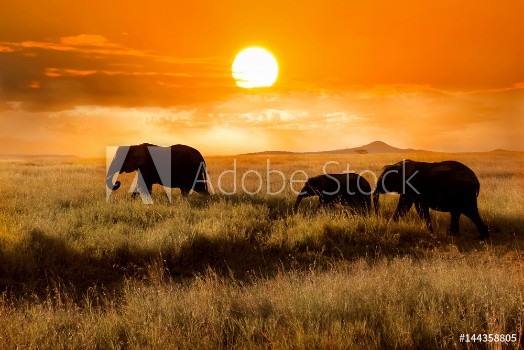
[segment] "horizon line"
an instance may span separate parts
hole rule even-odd
[[[423,150],[403,151],[403,149],[399,149],[399,152],[391,152],[349,153],[328,153],[334,155],[358,155],[363,156],[381,154],[402,154],[425,153],[456,154],[481,153],[506,152],[513,153],[524,153],[524,150],[518,150],[500,149],[501,148],[488,151],[437,151]],[[259,151],[243,153],[215,154],[209,154],[205,157],[243,156],[266,156],[307,155],[318,155],[325,154],[329,152],[333,152],[338,150],[318,151],[286,151],[275,150],[271,151]],[[0,153],[0,160],[4,160],[2,158],[9,159],[6,157],[21,158],[66,158],[89,159],[101,159],[106,158],[103,156],[98,156],[92,155],[88,156],[84,156],[73,154],[56,154],[52,153],[46,154],[11,153],[10,153]],[[272,153],[284,153],[282,154],[270,154]]]

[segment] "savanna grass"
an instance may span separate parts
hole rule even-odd
[[[480,244],[473,224],[462,217],[460,237],[446,236],[449,214],[431,212],[436,232],[430,235],[414,211],[398,223],[388,221],[397,203],[394,195],[385,196],[379,217],[355,215],[342,206],[317,210],[316,199],[304,200],[298,214],[291,213],[295,195],[289,185],[289,175],[299,168],[311,176],[321,173],[325,161],[338,161],[341,165],[329,164],[328,172],[342,172],[348,168],[357,172],[368,169],[379,173],[383,165],[400,160],[399,155],[291,156],[270,156],[271,170],[280,170],[287,176],[283,182],[276,173],[267,173],[267,157],[237,156],[236,195],[220,194],[218,179],[220,172],[233,169],[233,157],[207,157],[209,174],[215,193],[207,197],[195,194],[183,199],[175,189],[170,203],[161,187],[154,187],[153,205],[145,205],[139,200],[132,200],[127,192],[133,176],[122,176],[122,187],[105,202],[104,160],[43,160],[3,161],[0,170],[0,261],[0,316],[4,325],[0,330],[0,348],[279,348],[458,348],[460,333],[519,333],[519,342],[506,345],[516,348],[521,340],[524,280],[522,271],[524,156],[518,153],[493,153],[489,154],[410,154],[406,158],[429,161],[452,159],[464,162],[478,174],[481,184],[479,208],[492,233],[491,239]],[[249,168],[261,171],[262,187],[255,176],[246,176],[244,188],[253,193],[260,186],[261,192],[253,196],[242,191],[241,177]],[[222,189],[232,191],[236,185],[231,174],[222,177]],[[286,188],[279,195],[269,195],[284,184]],[[368,172],[364,175],[373,185],[374,179]]]

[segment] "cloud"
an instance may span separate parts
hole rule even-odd
[[[30,111],[47,111],[66,110],[82,105],[131,106],[139,107],[148,106],[184,106],[222,100],[226,98],[236,89],[230,75],[228,66],[223,65],[214,58],[205,57],[197,58],[181,58],[161,55],[131,48],[112,42],[102,35],[83,35],[63,37],[53,41],[40,41],[4,42],[0,43],[0,101],[19,101],[23,109]],[[36,80],[40,83],[38,90],[31,87]]]
[[[97,57],[97,55],[112,56],[121,56],[146,58],[154,62],[161,62],[171,64],[183,65],[204,64],[212,64],[216,63],[216,57],[201,57],[195,58],[179,57],[155,54],[154,52],[130,48],[118,43],[111,42],[109,39],[101,35],[82,34],[75,36],[60,37],[57,41],[33,41],[11,42],[0,42],[0,52],[6,52],[27,51],[31,49],[36,49],[56,51],[81,53]]]
[[[29,112],[21,109],[21,103],[10,103],[10,110],[0,111],[0,122],[4,127],[0,132],[0,138],[12,140],[3,145],[2,152],[16,152],[16,139],[28,153],[69,153],[92,156],[102,156],[106,146],[147,142],[164,145],[183,143],[196,146],[205,154],[231,154],[274,149],[297,151],[327,150],[359,146],[374,140],[383,140],[399,147],[409,147],[441,151],[487,151],[498,148],[523,150],[520,140],[524,139],[524,127],[522,117],[524,113],[524,89],[509,89],[480,93],[437,91],[423,87],[410,86],[409,88],[377,87],[320,95],[312,93],[285,93],[262,95],[236,94],[220,103],[203,104],[181,107],[115,107],[104,105],[86,105],[53,112]],[[34,140],[41,140],[38,147]]]
[[[75,77],[79,77],[91,75],[95,74],[99,71],[95,70],[80,70],[76,69],[58,68],[46,68],[45,71],[45,76],[54,78],[57,77],[70,76]]]
[[[121,45],[116,44],[109,41],[105,36],[99,35],[80,34],[76,36],[60,37],[60,42],[65,45],[74,46],[100,47],[121,47]]]
[[[16,51],[11,47],[6,45],[2,45],[0,42],[0,52],[11,52]]]
[[[136,76],[152,76],[157,77],[161,79],[165,77],[191,78],[195,76],[191,74],[182,72],[180,73],[153,71],[112,70],[91,70],[81,69],[59,68],[45,68],[45,76],[54,78],[59,77],[80,77],[98,74],[100,75],[113,76],[119,75]],[[164,82],[160,81],[157,83],[161,84]],[[169,86],[166,82],[165,86]]]
[[[119,44],[110,42],[107,38],[101,35],[97,35],[79,34],[81,35],[64,37],[59,38],[58,42],[44,42],[34,41],[12,42],[0,42],[0,47],[4,47],[8,49],[8,52],[19,51],[30,49],[37,49],[59,51],[73,51],[87,54],[110,55],[141,56],[148,56],[146,52],[129,48]]]
[[[405,89],[383,87],[378,95],[373,93],[377,88],[367,90],[339,92],[333,96],[309,94],[283,94],[272,96],[237,95],[221,105],[197,107],[190,110],[172,110],[169,116],[147,118],[147,125],[153,130],[172,135],[189,134],[196,131],[219,127],[242,130],[247,134],[255,132],[265,135],[265,140],[271,140],[273,149],[277,145],[286,150],[312,150],[341,148],[357,146],[377,139],[381,139],[402,147],[412,147],[446,151],[461,150],[488,150],[512,145],[511,149],[521,149],[514,143],[509,143],[500,135],[511,134],[511,140],[518,140],[517,134],[524,138],[521,117],[524,113],[524,91],[513,89],[498,90],[482,94],[442,91],[420,87],[411,86]],[[236,145],[245,151],[256,151],[249,142]],[[227,138],[224,143],[235,143]],[[391,90],[387,94],[382,90]],[[494,137],[489,137],[490,131]]]

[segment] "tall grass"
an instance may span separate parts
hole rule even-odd
[[[508,261],[501,261],[491,253],[477,255],[478,263],[472,263],[459,254],[450,252],[432,256],[428,261],[415,261],[410,258],[381,259],[373,261],[359,259],[352,263],[336,263],[325,272],[311,271],[280,270],[270,279],[254,276],[248,281],[241,282],[229,277],[222,277],[211,271],[184,282],[177,282],[167,278],[162,263],[149,265],[149,278],[143,281],[125,280],[118,297],[93,288],[87,291],[83,300],[76,301],[67,294],[67,288],[55,284],[44,299],[28,299],[14,304],[5,299],[0,301],[0,313],[4,322],[0,344],[4,349],[17,347],[60,349],[132,348],[187,349],[232,348],[298,348],[364,348],[369,349],[396,348],[460,348],[459,333],[522,333],[522,317],[522,266]],[[487,260],[498,260],[487,264]],[[479,265],[485,266],[480,272]]]
[[[521,339],[524,312],[522,258],[524,163],[523,154],[487,154],[412,154],[405,158],[434,161],[454,158],[465,163],[478,174],[481,184],[478,208],[493,233],[490,241],[478,243],[474,225],[462,217],[460,237],[446,236],[449,214],[431,212],[436,233],[430,234],[414,212],[396,224],[389,221],[398,197],[385,195],[380,217],[360,217],[341,207],[317,210],[316,199],[305,200],[298,215],[291,212],[295,196],[288,183],[285,190],[275,197],[267,193],[266,157],[237,156],[237,189],[241,189],[241,176],[249,169],[259,169],[264,183],[258,196],[216,194],[206,197],[195,194],[183,199],[175,189],[170,204],[161,188],[155,187],[151,206],[132,199],[126,190],[133,176],[122,176],[122,187],[105,202],[104,160],[44,160],[2,161],[0,171],[0,317],[4,326],[0,328],[0,348],[383,348],[458,348],[460,333],[518,333]],[[401,160],[400,155],[375,155],[311,156],[271,156],[271,170],[281,170],[287,177],[298,168],[313,176],[320,173],[325,160],[341,162],[327,168],[331,172],[343,172],[347,164],[357,172],[367,169],[379,172],[383,165]],[[233,157],[207,157],[212,186],[218,190],[218,174],[233,167]],[[251,192],[259,188],[258,177],[247,177],[246,188]],[[269,190],[274,191],[282,185],[277,175],[271,173]],[[234,189],[233,176],[224,176],[222,184],[226,190]],[[373,185],[373,179],[368,172],[365,176]],[[519,342],[507,344],[517,349]]]

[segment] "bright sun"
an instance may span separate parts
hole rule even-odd
[[[232,75],[238,86],[244,88],[267,87],[272,86],[278,75],[278,65],[276,60],[271,53],[264,49],[260,48],[247,48],[238,53],[232,65]]]

